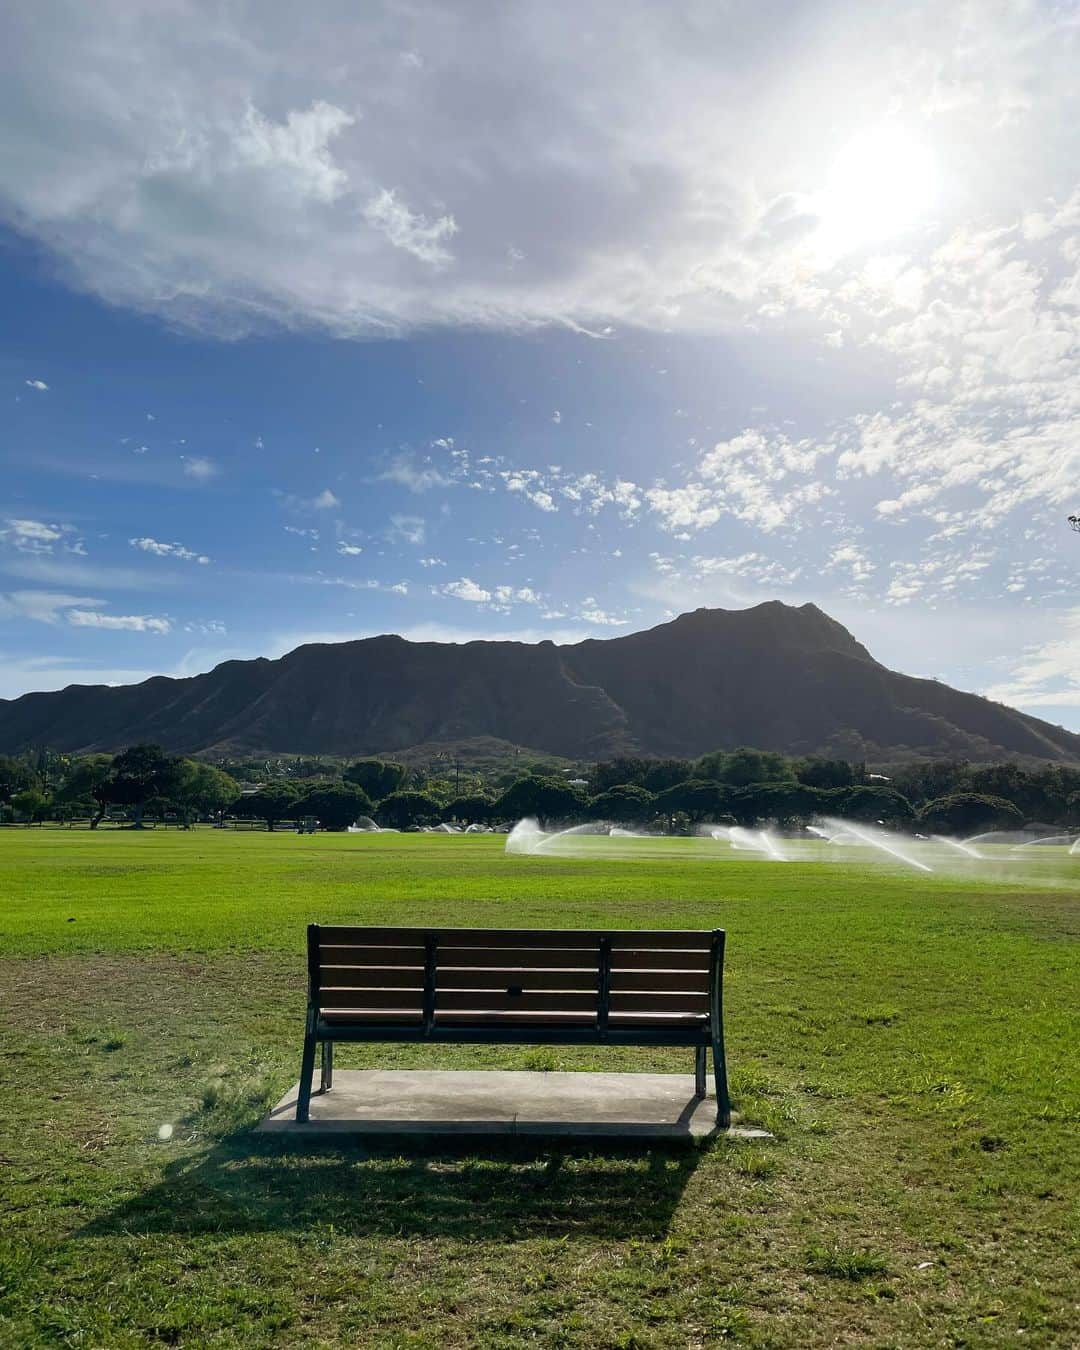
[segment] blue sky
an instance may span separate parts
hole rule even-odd
[[[882,660],[1080,727],[1080,541],[1064,521],[1080,504],[1080,187],[1078,181],[1075,5],[792,5],[508,4],[494,17],[472,5],[161,5],[9,6],[0,45],[0,394],[7,412],[0,449],[0,693],[197,672],[229,657],[276,656],[301,643],[392,631],[423,639],[612,637],[698,606],[813,601],[845,623]]]

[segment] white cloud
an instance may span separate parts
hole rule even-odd
[[[397,483],[416,493],[423,493],[432,489],[450,486],[453,480],[428,460],[418,464],[410,455],[399,455],[393,459],[388,468],[378,475],[379,480]]]
[[[4,528],[0,529],[0,539],[18,551],[30,553],[51,553],[56,545],[72,530],[70,526],[51,524],[31,519],[9,518],[4,521]]]
[[[424,520],[417,516],[402,514],[393,514],[390,518],[388,537],[394,540],[398,540],[418,547],[424,543],[426,531],[426,525]]]
[[[413,213],[398,197],[394,190],[383,189],[368,201],[363,210],[364,219],[375,229],[381,232],[393,246],[435,267],[451,262],[451,253],[442,245],[459,231],[453,216],[445,215],[430,222],[422,215]]]
[[[182,455],[184,474],[200,482],[205,482],[218,475],[220,470],[212,460],[206,457],[196,456],[190,457]]]
[[[216,8],[191,0],[164,13],[148,0],[119,7],[57,0],[45,24],[31,7],[15,11],[0,67],[0,108],[6,131],[0,162],[0,208],[6,221],[50,248],[72,280],[107,299],[228,337],[262,327],[313,325],[344,334],[380,334],[444,323],[522,329],[549,322],[597,335],[622,322],[693,330],[762,321],[793,306],[806,314],[835,307],[822,330],[850,344],[843,305],[829,306],[829,212],[883,225],[870,183],[848,182],[829,199],[830,174],[852,140],[884,125],[935,148],[937,181],[957,184],[933,204],[940,217],[964,208],[983,219],[1023,195],[1028,239],[1041,242],[1061,213],[1046,201],[1074,161],[1073,57],[1068,6],[1030,5],[817,6],[805,24],[778,25],[771,11],[752,10],[736,25],[725,8],[697,7],[690,23],[673,23],[646,0],[625,0],[613,25],[602,5],[544,6],[535,12],[375,0],[358,10],[339,8],[308,26],[281,0]],[[893,299],[916,291],[908,267],[887,282]],[[883,257],[903,253],[905,240],[868,241]]]
[[[172,628],[172,622],[168,618],[154,617],[142,615],[110,615],[91,610],[73,608],[66,611],[66,618],[69,623],[77,627],[87,627],[105,630],[145,632],[160,634],[168,633]]]
[[[51,624],[59,622],[64,612],[78,606],[94,606],[103,603],[95,598],[41,590],[25,591],[0,593],[0,619],[24,619]]]
[[[492,593],[480,586],[469,578],[462,578],[431,589],[433,594],[446,596],[476,603],[486,603],[492,601]]]
[[[342,502],[328,487],[311,499],[311,507],[316,510],[326,510],[340,508]]]
[[[29,378],[24,381],[27,386],[40,392],[48,391],[49,385],[42,380],[35,378]]]
[[[344,556],[358,556],[363,553],[363,548],[358,545],[348,543],[344,541],[339,541],[337,545],[337,552]]]
[[[183,561],[190,561],[206,566],[210,561],[209,557],[188,549],[179,543],[166,543],[155,540],[150,537],[137,537],[129,540],[129,544],[135,548],[159,557],[168,557]]]

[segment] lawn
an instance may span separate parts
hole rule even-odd
[[[640,859],[507,858],[500,838],[34,830],[0,830],[0,1211],[0,1346],[688,1347],[727,1343],[767,1346],[1075,1346],[1080,1340],[1077,1281],[1080,1112],[1077,1003],[1080,859],[1059,860],[1054,884],[990,882],[861,865],[705,861],[678,846]],[[699,1151],[496,1148],[476,1141],[461,1151],[286,1147],[250,1135],[249,1126],[297,1078],[304,1002],[304,927],[309,920],[491,926],[726,927],[729,1060],[737,1111],[777,1135],[772,1143],[727,1142]],[[685,1051],[380,1047],[339,1048],[339,1065],[690,1070]]]

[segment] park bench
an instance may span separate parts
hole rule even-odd
[[[726,1127],[730,1119],[723,1032],[722,979],[724,931],[619,931],[320,926],[308,926],[308,1006],[296,1119],[308,1121],[317,1046],[321,1046],[321,1091],[332,1088],[334,1042],[620,1045],[694,1048],[696,1095],[706,1095],[706,1051],[712,1047],[718,1123]]]

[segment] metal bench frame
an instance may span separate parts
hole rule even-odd
[[[635,931],[494,929],[488,930],[322,926],[312,923],[307,930],[309,991],[296,1120],[308,1121],[317,1046],[322,1045],[320,1091],[329,1091],[333,1082],[333,1048],[335,1042],[611,1045],[686,1047],[695,1049],[695,1089],[698,1097],[706,1096],[706,1053],[712,1048],[718,1124],[726,1128],[731,1120],[724,1046],[722,983],[725,934],[721,929],[684,934],[699,944],[708,937],[707,987],[708,1011],[691,1019],[684,1015],[681,1025],[616,1025],[611,1020],[613,946],[617,941],[621,951],[639,951],[630,945]],[[597,940],[596,1013],[587,1021],[560,1025],[557,1018],[514,1025],[514,1014],[480,1009],[491,1021],[473,1025],[439,1021],[439,955],[440,941],[448,939],[460,946],[464,938],[481,948],[486,940],[507,950],[523,976],[542,968],[543,941],[550,952],[562,937],[567,945]],[[392,1021],[389,1015],[338,1014],[350,1020],[327,1020],[323,1003],[321,935],[325,934],[338,944],[345,937],[359,947],[406,945],[422,948],[424,956],[422,1007],[414,1021]],[[668,947],[681,933],[642,933],[641,949],[648,949],[648,938],[663,938]],[[665,991],[666,1007],[682,1015],[677,993]],[[558,993],[553,993],[543,1001],[557,1003]],[[507,997],[523,991],[509,985]],[[703,994],[692,994],[695,1006]]]

